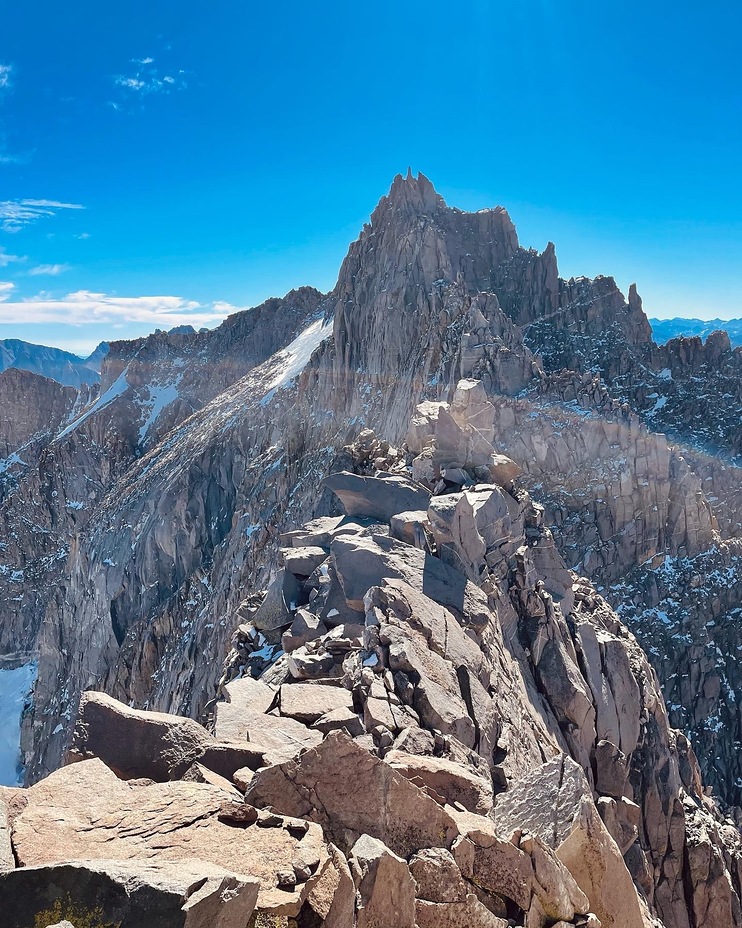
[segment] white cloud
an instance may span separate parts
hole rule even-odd
[[[125,78],[119,75],[116,79],[117,85],[128,89],[137,91],[143,89],[147,86],[145,82],[133,77]]]
[[[189,324],[196,327],[213,325],[222,321],[229,314],[239,309],[227,303],[202,304],[175,296],[156,296],[122,297],[82,290],[68,294],[62,298],[52,298],[44,293],[32,298],[9,302],[6,297],[0,304],[0,324],[66,324],[76,326],[95,324],[119,325],[137,323],[168,329],[174,326]]]
[[[0,303],[4,301],[9,298],[10,293],[15,289],[15,284],[11,282],[5,281],[0,281]]]
[[[12,85],[12,73],[13,69],[11,65],[0,64],[0,90],[9,89]]]
[[[52,217],[60,210],[83,210],[83,205],[44,199],[22,199],[16,200],[0,201],[0,227],[4,232],[19,232],[23,227],[40,219]]]
[[[57,276],[71,269],[69,264],[43,264],[32,268],[27,272],[31,276]]]
[[[118,75],[113,78],[115,85],[123,92],[123,96],[128,99],[140,99],[146,96],[159,93],[167,94],[186,87],[185,70],[180,70],[170,73],[163,73],[161,69],[155,66],[155,60],[151,56],[139,59],[132,59],[131,63],[137,66],[131,75]],[[116,102],[111,102],[111,106],[115,109],[121,109],[121,105]]]
[[[7,253],[4,248],[0,248],[0,268],[4,268],[13,263],[23,262],[27,259],[23,256],[20,256]]]

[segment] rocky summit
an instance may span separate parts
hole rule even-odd
[[[10,673],[27,666],[34,680],[15,737],[24,782],[0,790],[0,924],[5,928],[629,928],[739,928],[742,924],[742,676],[736,659],[742,647],[742,352],[721,332],[655,344],[636,286],[624,297],[611,277],[561,279],[552,243],[542,253],[523,248],[504,208],[469,213],[447,206],[424,175],[397,177],[350,249],[330,294],[305,287],[234,316],[212,331],[178,330],[109,346],[98,385],[64,385],[30,370],[0,374],[0,648]]]

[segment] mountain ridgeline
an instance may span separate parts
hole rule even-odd
[[[137,811],[168,801],[199,809],[204,881],[216,865],[247,876],[236,895],[246,903],[233,925],[316,925],[657,926],[687,928],[740,926],[742,797],[740,629],[742,602],[742,353],[723,332],[656,343],[635,285],[624,296],[610,277],[561,279],[554,246],[526,250],[504,208],[469,213],[447,206],[424,176],[397,176],[349,251],[330,294],[305,287],[231,317],[211,332],[176,331],[109,345],[98,388],[53,383],[37,370],[0,373],[0,651],[33,659],[38,675],[23,716],[20,746],[28,789],[18,792],[10,838],[17,874],[64,859],[63,849],[85,835],[85,859],[146,859],[162,835],[134,840],[123,825],[95,831],[117,805]],[[45,824],[45,803],[61,808],[81,788],[103,797],[75,836],[82,809]],[[145,732],[139,759],[115,757],[115,732]],[[103,876],[33,871],[74,893]],[[268,865],[238,864],[235,831]],[[171,800],[145,797],[142,777],[171,792]],[[189,857],[189,840],[168,845],[170,862]],[[177,770],[168,744],[191,745]],[[313,847],[311,868],[291,842]],[[354,781],[375,813],[361,814]]]
[[[63,385],[79,389],[83,386],[91,386],[99,382],[101,365],[108,351],[108,343],[102,342],[86,359],[60,349],[42,346],[16,339],[5,339],[0,341],[0,372],[10,369],[16,369],[28,371],[56,381]]]

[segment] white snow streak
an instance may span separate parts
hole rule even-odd
[[[150,406],[149,411],[145,420],[141,426],[139,432],[139,439],[140,443],[145,439],[149,430],[165,407],[178,398],[180,377],[176,383],[163,385],[157,384],[148,386],[150,399],[144,406]]]
[[[109,388],[77,419],[63,430],[57,436],[57,441],[73,431],[91,415],[101,409],[107,406],[126,391],[129,385],[127,381],[126,376],[128,370],[128,365]]]
[[[304,330],[282,351],[277,356],[277,361],[283,365],[275,377],[268,385],[269,392],[261,399],[261,406],[267,405],[277,390],[290,382],[300,374],[309,361],[313,352],[330,333],[332,325],[331,321],[326,323],[322,317],[313,322]]]

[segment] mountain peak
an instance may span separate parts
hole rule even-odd
[[[397,174],[394,178],[389,192],[380,202],[375,212],[382,211],[395,210],[407,215],[430,215],[440,208],[445,208],[446,204],[443,199],[436,191],[432,183],[424,174],[418,173],[416,178],[408,167],[407,175]]]

